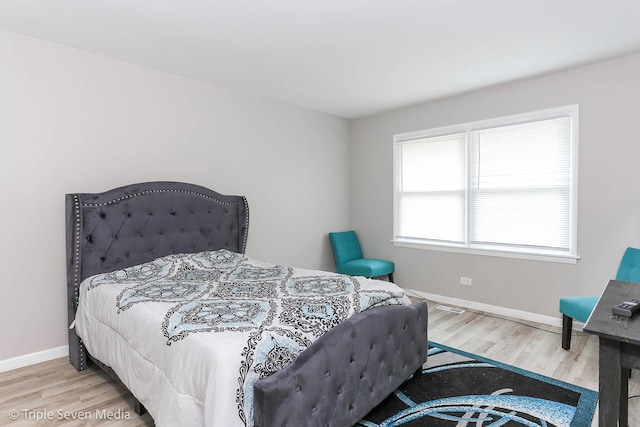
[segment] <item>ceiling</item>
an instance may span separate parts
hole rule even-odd
[[[640,0],[219,0],[0,0],[0,28],[157,69],[347,118],[358,118],[420,102],[640,51]]]

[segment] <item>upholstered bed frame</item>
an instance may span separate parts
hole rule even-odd
[[[407,306],[392,306],[369,309],[348,319],[328,332],[309,347],[288,367],[255,383],[254,421],[256,427],[285,426],[351,426],[413,374],[419,374],[427,353],[427,308],[424,302]],[[148,182],[121,187],[103,193],[66,195],[66,219],[68,306],[69,325],[74,323],[78,303],[80,283],[87,277],[100,273],[113,271],[149,261],[173,253],[190,253],[222,249],[245,253],[249,222],[249,211],[246,199],[241,196],[227,196],[197,185],[173,182]],[[69,328],[69,359],[77,370],[85,370],[89,358],[119,381],[115,372],[89,355],[74,329]],[[136,411],[142,410],[136,399]]]

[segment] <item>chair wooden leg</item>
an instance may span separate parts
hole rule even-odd
[[[392,282],[393,284],[393,272],[388,274],[389,280],[389,282]]]
[[[567,315],[563,314],[562,340],[562,348],[566,350],[570,350],[571,341],[572,325],[573,319]]]

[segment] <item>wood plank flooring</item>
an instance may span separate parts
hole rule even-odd
[[[137,427],[154,425],[149,414],[140,417],[133,411],[133,400],[129,394],[96,367],[92,367],[82,372],[77,372],[68,362],[66,357],[0,374],[0,426],[63,426],[67,427],[100,425]],[[596,390],[598,383],[598,342],[596,338],[581,332],[574,332],[571,351],[561,349],[560,329],[528,322],[510,320],[482,313],[467,311],[457,314],[437,309],[438,304],[429,302],[429,336],[430,340],[548,376]],[[640,398],[630,398],[630,426],[640,426]],[[640,394],[640,374],[635,372],[630,381],[630,397]],[[10,419],[10,415],[17,415],[15,420]],[[597,426],[596,420],[591,426]]]

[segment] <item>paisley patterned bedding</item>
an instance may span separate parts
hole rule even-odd
[[[157,426],[189,425],[194,426],[251,426],[253,418],[253,384],[258,380],[285,367],[315,340],[338,323],[359,312],[376,306],[411,303],[400,288],[388,282],[319,271],[297,269],[260,262],[230,251],[220,251],[170,255],[142,265],[90,277],[82,283],[76,322],[77,332],[92,355],[113,368],[125,384],[149,410]]]

